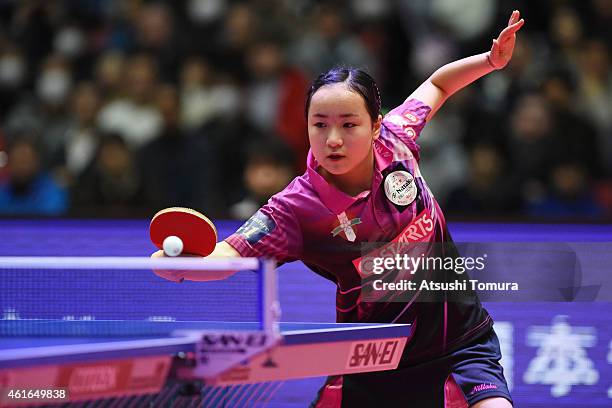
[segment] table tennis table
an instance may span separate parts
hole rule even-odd
[[[206,407],[229,406],[258,406],[265,401],[264,391],[256,390],[253,385],[300,378],[396,369],[410,333],[410,325],[396,324],[284,323],[280,323],[277,337],[258,330],[258,323],[178,321],[20,320],[0,320],[0,386],[3,406],[45,405],[75,401],[97,401],[95,406],[202,406]],[[7,398],[9,390],[36,390],[41,389],[65,389],[63,400]]]

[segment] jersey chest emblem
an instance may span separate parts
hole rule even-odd
[[[401,170],[402,171],[395,171],[387,175],[384,182],[384,189],[386,197],[395,205],[404,206],[411,204],[416,199],[418,191],[414,178],[409,172]]]
[[[339,225],[332,230],[332,235],[336,236],[342,232],[344,232],[344,236],[348,241],[353,242],[355,241],[356,237],[355,231],[353,230],[353,226],[361,223],[361,218],[354,218],[349,220],[345,212],[341,212],[343,213],[337,214],[338,222],[339,220]]]

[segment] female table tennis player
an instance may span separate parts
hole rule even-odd
[[[275,257],[280,263],[301,260],[317,273],[337,284],[337,321],[342,322],[381,322],[412,323],[414,331],[397,370],[390,371],[330,377],[320,391],[312,407],[512,407],[511,399],[499,360],[501,355],[492,320],[478,300],[454,302],[446,298],[439,302],[420,302],[416,297],[402,302],[361,302],[362,276],[353,261],[361,256],[361,242],[389,242],[419,226],[419,241],[452,243],[442,211],[418,170],[419,148],[417,140],[422,129],[451,95],[481,77],[508,64],[514,49],[516,33],[524,23],[517,11],[513,11],[508,24],[493,42],[490,51],[453,62],[438,69],[401,104],[383,118],[380,113],[381,102],[376,84],[368,74],[357,69],[337,68],[319,76],[311,86],[306,103],[306,112],[310,145],[305,174],[296,178],[282,191],[274,196],[235,233],[217,245],[211,256]],[[200,280],[200,276],[173,277]]]

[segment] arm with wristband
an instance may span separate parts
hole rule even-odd
[[[524,25],[524,20],[520,18],[520,12],[515,10],[512,14],[507,25],[493,42],[490,51],[458,60],[445,65],[438,69],[410,95],[408,99],[417,99],[431,107],[427,120],[431,119],[448,98],[456,92],[492,71],[504,68],[511,60],[516,39],[516,32]]]

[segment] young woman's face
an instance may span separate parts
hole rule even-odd
[[[372,142],[379,137],[380,120],[373,124],[362,96],[351,90],[343,83],[337,83],[323,86],[313,94],[308,113],[308,133],[312,152],[315,158],[322,167],[331,174],[337,176],[347,175],[352,171],[359,168],[368,160],[372,160]]]

